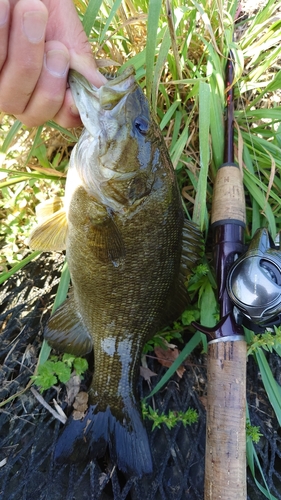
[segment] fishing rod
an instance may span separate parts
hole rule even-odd
[[[227,277],[230,269],[238,257],[245,253],[244,234],[246,215],[242,173],[239,167],[234,161],[234,144],[233,137],[234,115],[233,85],[234,77],[234,58],[230,51],[226,67],[226,82],[227,114],[225,133],[224,163],[219,167],[214,184],[211,221],[214,244],[213,250],[218,290],[218,299],[220,310],[220,321],[215,327],[211,328],[196,324],[197,328],[207,335],[208,343],[207,368],[207,408],[205,470],[205,500],[246,500],[247,495],[246,490],[246,364],[247,350],[243,327],[237,323],[233,311],[233,305],[226,288]]]

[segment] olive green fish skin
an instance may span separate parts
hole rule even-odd
[[[186,268],[195,261],[188,247],[186,253],[182,252],[184,219],[181,201],[173,167],[159,128],[151,117],[148,104],[130,69],[116,84],[110,83],[98,91],[74,73],[70,83],[75,100],[86,128],[72,154],[66,187],[65,204],[67,224],[66,254],[73,286],[72,296],[50,319],[45,336],[51,346],[79,355],[89,352],[92,340],[95,361],[94,374],[89,391],[90,408],[83,421],[70,419],[58,442],[56,453],[58,461],[79,460],[90,451],[91,456],[101,456],[108,446],[112,458],[122,470],[139,476],[152,471],[152,462],[147,435],[142,423],[136,393],[136,380],[138,376],[141,355],[145,342],[169,321],[176,319],[187,303],[182,266]],[[191,226],[191,249],[198,244],[198,233]]]

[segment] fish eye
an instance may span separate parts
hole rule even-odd
[[[149,127],[149,121],[143,116],[139,116],[135,119],[134,124],[135,127],[141,135],[146,135],[148,131]]]

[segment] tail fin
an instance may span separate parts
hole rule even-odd
[[[55,452],[55,460],[59,463],[82,461],[90,454],[90,458],[103,457],[108,446],[110,456],[112,460],[117,466],[122,471],[139,477],[152,472],[152,459],[147,434],[142,421],[138,410],[130,400],[130,407],[126,406],[123,410],[118,412],[118,417],[113,414],[110,407],[108,405],[105,411],[98,411],[97,405],[91,405],[82,419],[76,420],[71,416],[57,442]]]

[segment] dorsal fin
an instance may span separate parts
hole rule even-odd
[[[189,301],[189,297],[185,283],[196,265],[203,254],[204,248],[203,236],[197,225],[192,222],[186,220],[183,227],[182,250],[180,268],[178,277],[168,298],[165,310],[166,310],[165,319],[161,326],[163,327],[175,320],[182,314],[188,305]]]

